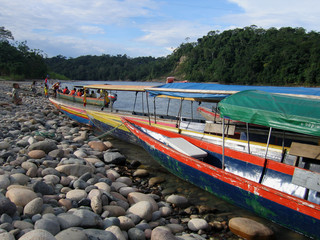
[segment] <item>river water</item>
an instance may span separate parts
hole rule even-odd
[[[110,141],[113,143],[114,147],[118,148],[120,152],[127,156],[128,160],[139,160],[147,170],[148,169],[152,176],[162,176],[167,180],[161,184],[163,189],[170,188],[175,188],[177,193],[186,196],[193,205],[205,205],[218,210],[218,215],[229,218],[234,217],[248,217],[266,225],[274,231],[276,239],[283,239],[304,240],[309,238],[295,232],[291,231],[256,215],[244,209],[234,206],[203,190],[178,178],[159,165],[144,149],[138,146],[117,140],[110,137]],[[71,81],[67,82],[61,82],[62,87],[68,86],[69,90],[75,86],[79,86],[95,84],[133,85],[138,85],[157,86],[165,83],[149,82],[98,81]],[[135,95],[134,91],[132,93],[117,91],[118,99],[114,104],[114,108],[125,110],[133,110]],[[191,105],[187,100],[183,104],[182,116],[202,119],[202,116],[197,113],[196,109],[198,104]],[[156,99],[156,108],[157,114],[167,114],[168,99]],[[146,99],[138,95],[135,106],[135,111],[142,111],[147,112]],[[180,105],[180,100],[171,100],[169,111],[169,115],[177,116]],[[149,98],[149,111],[154,112],[153,103],[153,99]],[[205,106],[211,108],[215,107],[213,103],[201,103],[201,106]],[[143,104],[144,109],[141,108]]]

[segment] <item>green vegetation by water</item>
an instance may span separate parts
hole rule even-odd
[[[164,79],[168,76],[174,76],[180,79],[196,82],[217,82],[227,84],[297,86],[320,86],[320,33],[314,31],[308,32],[302,28],[293,28],[289,27],[264,29],[252,26],[220,32],[212,31],[195,42],[184,42],[171,54],[165,57],[140,57],[132,58],[126,55],[113,56],[106,54],[99,56],[82,56],[75,58],[68,58],[61,55],[46,59],[40,50],[30,50],[25,43],[9,43],[13,38],[10,31],[0,26],[0,70],[1,76],[18,76],[22,78],[44,78],[50,70],[52,78],[86,80],[110,80],[147,81]]]

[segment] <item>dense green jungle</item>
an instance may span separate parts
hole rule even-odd
[[[221,32],[217,31],[212,31],[195,42],[183,42],[169,55],[165,57],[137,57],[133,58],[126,55],[118,55],[114,56],[107,54],[99,56],[86,55],[75,58],[68,58],[62,55],[49,58],[40,50],[29,49],[26,42],[15,42],[10,30],[0,27],[0,74],[2,79],[43,79],[49,72],[50,78],[86,80],[110,80],[143,81],[163,80],[168,76],[174,76],[179,79],[195,82],[216,82],[226,84],[261,85],[300,86],[320,86],[320,33],[314,31],[308,32],[303,28],[284,27],[279,29],[273,28],[266,29],[250,26],[251,27],[238,28]]]

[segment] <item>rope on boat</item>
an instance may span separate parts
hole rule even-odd
[[[96,137],[96,138],[100,139],[108,135],[114,131],[115,130],[122,126],[124,123],[122,123],[112,129]]]

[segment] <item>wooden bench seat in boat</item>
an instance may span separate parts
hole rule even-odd
[[[307,144],[298,143],[296,142],[292,142],[289,153],[291,155],[301,157],[313,159],[320,160],[320,146]]]
[[[189,142],[183,138],[167,138],[165,141],[167,145],[180,152],[191,157],[199,159],[203,158],[207,156],[207,152],[206,152]]]
[[[292,183],[307,188],[305,196],[305,199],[307,199],[308,192],[309,190],[307,189],[314,190],[320,193],[320,175],[318,172],[314,172],[307,170],[299,168],[295,168],[294,173],[292,177]],[[301,157],[310,159],[319,160],[320,160],[320,146],[300,143],[294,142],[292,142],[289,153],[290,155],[297,156],[297,158],[294,164],[296,167],[298,164],[298,162]]]
[[[205,132],[207,133],[222,134],[222,124],[220,123],[214,123],[209,121],[205,123],[204,133]],[[225,134],[228,135],[234,135],[235,133],[235,125],[225,125]]]

